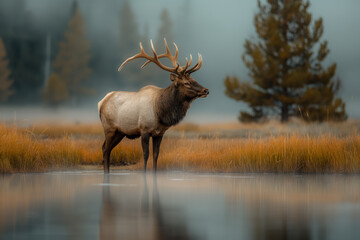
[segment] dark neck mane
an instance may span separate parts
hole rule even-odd
[[[173,84],[168,87],[163,89],[160,94],[156,105],[157,113],[158,118],[160,123],[166,126],[171,126],[175,125],[181,121],[185,117],[186,113],[190,106],[190,100],[181,94],[177,89],[174,84]]]

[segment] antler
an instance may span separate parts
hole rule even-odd
[[[165,37],[164,40],[164,41],[166,49],[166,53],[159,55],[158,58],[164,58],[166,57],[171,61],[174,68],[179,68],[179,63],[177,62],[178,54],[178,48],[176,44],[174,43],[173,42],[176,51],[175,55],[172,55],[168,47],[167,42]],[[151,62],[149,59],[148,61],[144,63],[141,67],[142,68],[144,68],[147,64]],[[152,40],[150,40],[151,42],[152,45]]]
[[[122,71],[121,70],[125,64],[132,60],[139,58],[144,58],[148,60],[140,67],[143,68],[148,64],[151,62],[155,63],[157,65],[161,68],[165,70],[176,74],[179,75],[189,74],[198,70],[199,70],[202,64],[202,56],[198,53],[199,58],[197,63],[190,69],[188,71],[188,67],[192,64],[192,56],[190,53],[190,62],[186,57],[186,65],[181,67],[177,61],[178,57],[178,49],[177,44],[173,43],[175,47],[176,52],[175,55],[172,55],[168,47],[166,39],[164,37],[164,41],[166,49],[166,53],[158,55],[157,54],[153,45],[153,43],[151,39],[150,42],[151,46],[154,56],[152,57],[145,52],[141,42],[139,43],[141,52],[125,60],[118,69],[118,71]],[[159,60],[161,58],[165,58],[165,57],[169,59],[171,62],[173,66],[173,68],[168,67],[162,64]]]
[[[118,71],[122,71],[121,70],[125,64],[132,60],[139,58],[144,58],[148,60],[150,62],[152,62],[156,64],[161,68],[167,71],[172,72],[178,74],[178,67],[174,68],[171,68],[164,65],[160,62],[156,52],[154,48],[152,40],[150,40],[151,46],[154,56],[152,57],[145,52],[143,48],[141,41],[139,45],[140,47],[141,52],[131,57],[124,61],[118,69]],[[146,63],[141,67],[143,67],[148,63]],[[176,59],[175,60],[176,62]]]
[[[202,65],[202,56],[199,52],[198,54],[198,60],[196,64],[191,68],[190,69],[185,71],[185,73],[190,74],[193,72],[194,72],[200,69]],[[189,65],[190,66],[191,64],[191,60]]]

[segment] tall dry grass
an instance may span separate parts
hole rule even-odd
[[[31,126],[19,128],[22,131],[29,132],[39,137],[46,138],[60,138],[65,137],[70,135],[74,137],[81,137],[85,136],[92,137],[98,137],[103,136],[103,129],[100,123],[96,124],[71,124],[67,123],[63,124],[42,123],[38,123]]]
[[[339,123],[335,122],[317,123],[307,123],[297,120],[293,120],[286,124],[282,124],[276,121],[272,121],[262,124],[257,123],[245,124],[237,122],[213,124],[197,124],[185,122],[170,128],[165,135],[172,138],[220,138],[263,138],[277,136],[298,135],[316,137],[314,136],[330,135],[340,137],[352,136],[360,133],[360,121],[351,120]],[[18,129],[45,138],[59,138],[70,135],[73,137],[83,138],[85,136],[93,138],[103,138],[103,130],[100,123],[94,124],[85,123],[81,124],[61,123],[53,123],[43,122],[24,127]]]
[[[185,170],[215,172],[286,172],[319,173],[329,172],[334,173],[360,173],[360,137],[358,133],[339,136],[325,133],[317,136],[296,133],[292,134],[271,135],[264,138],[260,136],[244,138],[203,138],[199,137],[185,138],[164,137],[158,162],[159,169]],[[25,129],[0,125],[0,172],[16,172],[43,171],[62,168],[75,167],[82,165],[100,165],[102,157],[101,148],[103,138],[84,135],[86,127],[77,130],[73,128],[49,131],[54,133],[52,138],[48,134],[45,138],[40,128],[33,132],[31,128]],[[112,164],[124,165],[135,164],[132,168],[139,169],[143,168],[142,154],[139,140],[132,141],[124,139],[112,154]],[[81,132],[80,136],[72,137],[74,132]],[[153,167],[150,160],[149,168]]]
[[[168,139],[164,141],[164,145],[160,155],[158,164],[160,169],[173,169],[218,172],[269,172],[328,173],[360,173],[360,136],[351,136],[344,138],[329,136],[310,137],[294,135],[288,136],[280,136],[263,139],[252,138],[246,139]],[[142,163],[138,163],[139,169]]]
[[[17,172],[25,172],[44,171],[54,169],[59,169],[73,167],[83,164],[97,164],[101,163],[102,155],[101,149],[102,143],[101,139],[81,138],[82,139],[73,138],[69,135],[59,138],[48,138],[44,139],[28,131],[14,127],[0,125],[0,173]],[[133,144],[128,141],[125,141],[113,151],[113,163],[118,164],[132,164],[140,159],[141,154],[140,150]]]

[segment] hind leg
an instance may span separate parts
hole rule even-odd
[[[102,146],[103,158],[102,163],[104,166],[104,154],[106,143],[106,139],[105,139],[103,144]]]
[[[111,152],[114,147],[123,139],[124,136],[125,135],[116,130],[114,131],[108,131],[105,135],[105,140],[102,148],[103,152],[103,159],[104,169],[104,173],[109,173],[110,159]]]

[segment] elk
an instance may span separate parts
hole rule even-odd
[[[177,60],[178,56],[178,46],[174,43],[176,54],[172,55],[167,44],[166,39],[164,39],[166,49],[166,53],[157,55],[151,39],[150,42],[153,56],[148,55],[144,50],[140,41],[140,52],[124,61],[119,68],[119,72],[125,64],[135,59],[142,58],[147,61],[140,67],[143,68],[149,63],[153,63],[162,69],[170,73],[170,79],[173,83],[166,88],[161,88],[151,85],[146,86],[142,88],[137,92],[114,91],[107,94],[98,104],[98,109],[105,136],[105,140],[102,147],[104,172],[109,173],[110,156],[112,149],[125,137],[132,139],[141,137],[141,143],[143,152],[144,164],[144,172],[146,172],[147,161],[149,156],[149,141],[152,137],[153,147],[153,160],[154,172],[156,172],[160,145],[165,131],[170,127],[180,122],[184,117],[190,106],[191,102],[200,97],[205,97],[209,94],[209,90],[202,86],[189,75],[202,67],[202,56],[198,53],[198,61],[194,66],[190,67],[192,63],[192,57],[190,54],[190,62],[186,57],[186,65],[180,66]],[[172,64],[171,68],[160,62],[159,58],[168,58]]]

